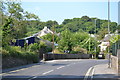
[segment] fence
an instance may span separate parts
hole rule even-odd
[[[118,42],[112,44],[111,49],[112,54],[113,56],[117,56],[117,50],[120,49],[120,40],[116,41]]]
[[[44,55],[45,60],[49,60],[58,59],[87,59],[92,58],[92,55],[90,54],[45,54],[45,57]]]

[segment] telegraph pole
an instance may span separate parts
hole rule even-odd
[[[53,27],[52,31],[53,31],[52,37],[53,43],[52,42],[52,47],[53,59],[55,59],[54,50],[54,38],[55,26],[54,28],[55,25],[53,21]]]
[[[108,0],[108,33],[110,36],[110,0]]]
[[[96,21],[97,23],[97,19],[95,19],[95,34],[96,36],[97,34],[97,27],[96,29],[97,26]],[[96,41],[95,43],[95,57],[96,59],[97,49],[97,43]],[[95,39],[97,42],[97,36],[95,38]]]
[[[108,37],[110,37],[110,0],[108,0]],[[108,68],[110,68],[110,57],[111,59],[110,50],[109,52],[110,48],[108,45],[108,51],[109,57]],[[110,40],[109,39],[109,41],[110,41]],[[109,42],[109,44],[110,44],[110,43]]]
[[[53,28],[52,32],[53,30],[52,39],[53,40],[52,47],[52,51],[54,54],[54,21],[53,23]]]

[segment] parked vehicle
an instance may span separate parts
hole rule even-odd
[[[100,52],[97,56],[98,59],[105,59],[104,53],[102,52]]]

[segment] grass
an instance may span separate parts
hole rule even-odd
[[[54,49],[54,53],[59,54],[66,54],[62,52],[61,52],[57,49]]]

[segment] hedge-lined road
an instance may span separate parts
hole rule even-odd
[[[62,79],[59,78],[64,78],[63,80],[68,79],[66,78],[71,78],[68,80],[73,80],[71,79],[76,80],[73,78],[79,79],[77,78],[81,78],[83,80],[85,78],[87,78],[89,72],[91,67],[92,67],[98,64],[103,64],[109,62],[106,60],[101,60],[85,59],[78,59],[74,60],[58,60],[48,61],[44,64],[45,63],[40,63],[33,65],[28,66],[24,66],[24,68],[19,69],[12,71],[7,72],[2,74],[3,78],[2,80],[56,80],[56,79],[59,80],[58,79],[62,80]],[[54,79],[52,79],[53,77]]]

